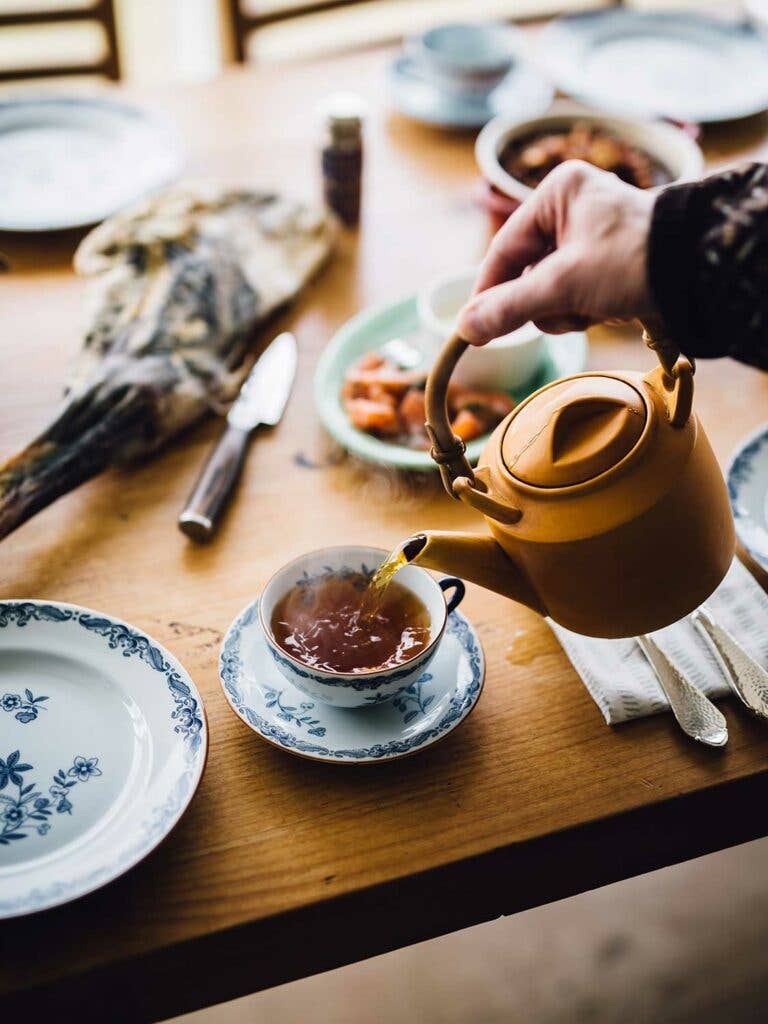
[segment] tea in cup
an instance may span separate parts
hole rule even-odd
[[[302,556],[276,572],[265,588],[259,606],[260,620],[270,652],[282,674],[294,685],[316,699],[343,708],[371,706],[395,696],[418,679],[435,654],[444,631],[448,614],[458,605],[464,594],[464,583],[452,577],[437,581],[423,569],[405,564],[393,580],[376,592],[370,585],[374,573],[388,553],[375,548],[345,546],[325,549]],[[453,590],[447,605],[444,591]]]

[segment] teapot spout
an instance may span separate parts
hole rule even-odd
[[[527,606],[542,615],[547,615],[545,607],[523,572],[492,537],[467,533],[428,531],[414,535],[402,544],[401,551],[409,563],[454,575],[477,584]]]

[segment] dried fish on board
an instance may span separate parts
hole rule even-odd
[[[88,278],[89,326],[61,408],[50,425],[31,444],[0,467],[0,539],[51,502],[112,464],[145,457],[211,410],[221,411],[236,395],[249,367],[248,353],[256,326],[297,294],[330,253],[330,225],[319,211],[277,195],[194,185],[176,185],[105,221],[85,238],[75,254],[75,270]]]

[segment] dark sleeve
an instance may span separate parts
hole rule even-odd
[[[697,183],[670,187],[659,195],[654,208],[648,248],[649,285],[667,330],[688,356],[705,358],[727,356],[768,370],[768,165],[754,164],[713,176]]]

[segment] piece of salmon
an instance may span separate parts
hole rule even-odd
[[[424,428],[426,419],[425,398],[425,392],[418,388],[411,388],[406,393],[399,404],[399,413],[405,429],[412,434],[424,434]]]
[[[363,398],[350,399],[346,404],[346,411],[353,426],[366,432],[388,436],[393,436],[399,433],[401,428],[396,406],[392,402]]]
[[[482,436],[489,431],[485,420],[480,417],[475,413],[468,409],[461,409],[454,418],[451,423],[451,427],[455,435],[461,438],[464,442],[468,442]]]

